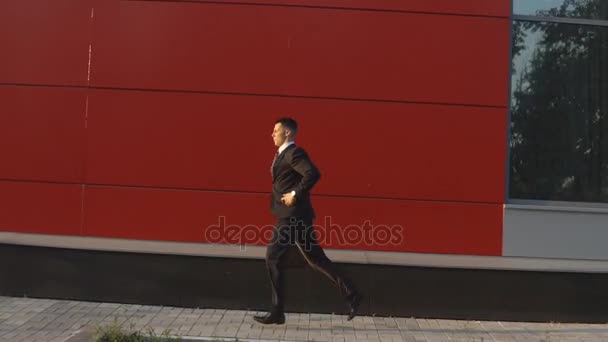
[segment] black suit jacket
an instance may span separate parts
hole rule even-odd
[[[310,191],[320,178],[320,172],[310,159],[305,150],[295,144],[291,144],[278,156],[272,169],[272,187],[270,208],[274,216],[281,218],[295,217],[302,218],[314,218],[315,215],[310,198]],[[286,206],[281,200],[283,194],[290,192],[296,190],[295,203],[290,207]]]

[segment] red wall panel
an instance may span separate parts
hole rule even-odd
[[[426,0],[422,1],[418,0],[351,0],[347,1],[341,0],[285,0],[281,1],[263,0],[240,0],[239,3],[267,4],[290,5],[315,6],[322,6],[344,8],[369,9],[427,12],[451,14],[483,15],[508,17],[510,9],[510,0],[504,0]],[[232,3],[235,1],[229,0],[220,0],[214,2],[221,2]],[[201,2],[213,2],[209,1],[201,0]]]
[[[270,6],[245,6],[199,3],[146,2],[121,2],[119,6],[103,6],[96,10],[93,46],[91,82],[97,86],[191,90],[397,100],[410,101],[460,103],[505,106],[506,102],[509,58],[508,53],[509,21],[505,19],[438,15]]]
[[[319,197],[314,199],[318,216],[317,225],[323,234],[334,231],[331,242],[323,240],[325,247],[371,250],[501,255],[501,205],[474,204]],[[211,230],[227,232],[211,226],[235,227],[232,244],[241,241],[251,244],[266,245],[268,235],[264,235],[271,227],[273,220],[269,214],[267,194],[256,194],[104,187],[93,186],[86,189],[85,217],[85,234],[95,236],[200,242],[224,242],[228,240],[215,239],[215,235],[205,235]],[[372,240],[365,240],[363,236],[365,221],[370,222],[371,232],[378,231],[380,225],[401,226],[393,231],[394,243],[379,243],[372,233],[368,235]],[[351,233],[340,235],[336,232],[352,231],[361,231],[361,239]],[[225,217],[222,226],[220,217]],[[339,236],[345,237],[342,241]]]
[[[84,231],[85,235],[128,238],[204,242],[206,228],[219,222],[219,216],[225,216],[229,224],[242,225],[250,224],[260,226],[273,223],[268,207],[268,195],[256,194],[153,189],[87,186],[86,191]]]
[[[0,91],[0,102],[2,110],[0,116],[0,154],[2,158],[0,165],[0,178],[7,179],[44,180],[70,182],[82,182],[84,178],[85,132],[84,126],[86,103],[86,94],[84,89],[54,88],[43,87],[1,86]]]
[[[428,201],[390,200],[355,198],[317,197],[313,199],[318,219],[315,224],[328,235],[327,228],[335,225],[333,229],[344,230],[350,225],[361,227],[368,221],[377,235],[381,225],[402,227],[400,230],[395,229],[391,237],[400,237],[399,243],[384,244],[375,237],[369,245],[364,239],[362,243],[352,244],[348,243],[343,247],[335,243],[327,244],[332,247],[367,250],[378,250],[437,253],[475,254],[484,255],[502,255],[502,204],[488,204]]]
[[[0,56],[0,83],[18,83],[67,85],[85,85],[87,81],[88,58],[89,52],[89,31],[91,12],[91,0],[1,0],[0,5],[0,45],[2,49]]]
[[[41,233],[79,235],[81,226],[82,185],[74,185],[4,181],[0,181],[0,231],[24,232],[29,233]]]
[[[95,0],[8,0],[0,3],[0,43],[7,52],[0,55],[0,83],[48,84],[61,87],[0,87],[0,153],[5,156],[0,175],[0,230],[77,235],[104,236],[157,240],[206,241],[204,233],[223,216],[227,225],[269,225],[273,220],[268,210],[269,166],[274,151],[269,134],[277,116],[294,115],[303,127],[298,140],[310,153],[323,174],[314,196],[320,232],[366,223],[403,226],[403,240],[388,245],[370,241],[323,241],[328,247],[396,251],[500,255],[505,148],[509,26],[509,2],[476,0],[350,0],[286,0],[245,0],[241,3]],[[61,85],[88,85],[89,43],[92,47],[91,81],[93,86],[173,90],[178,92],[155,92],[65,88]],[[372,99],[408,102],[473,104],[482,106],[455,106],[368,101],[324,100],[313,97]],[[5,179],[160,187],[165,189],[38,183]],[[293,95],[297,97],[218,95],[179,92],[181,90],[269,95]],[[212,189],[217,191],[179,190],[170,188]]]
[[[269,167],[275,150],[270,135],[275,119],[282,114],[291,114],[300,121],[301,131],[297,140],[309,153],[323,174],[316,191],[325,194],[489,202],[502,203],[505,153],[504,145],[506,130],[503,109],[328,100],[312,100],[265,97],[141,92],[95,91],[90,95],[88,129],[87,182],[94,183],[227,190],[270,191]]]

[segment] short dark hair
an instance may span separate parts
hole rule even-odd
[[[275,124],[280,123],[283,127],[288,129],[292,131],[295,134],[297,131],[298,126],[297,122],[293,118],[287,117],[282,117],[278,119],[277,119],[275,123]]]

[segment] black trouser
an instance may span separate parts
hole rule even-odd
[[[282,262],[287,251],[290,246],[296,246],[308,264],[315,270],[327,276],[338,289],[343,297],[348,300],[355,294],[355,290],[350,283],[341,275],[336,270],[333,263],[325,254],[322,248],[317,242],[311,218],[280,218],[276,221],[272,236],[267,248],[266,257],[266,264],[271,284],[272,294],[272,313],[282,313],[284,309],[284,283],[282,266]]]

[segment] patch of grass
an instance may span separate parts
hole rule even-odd
[[[114,323],[104,326],[97,327],[94,336],[93,341],[98,342],[169,342],[182,341],[182,339],[177,337],[170,337],[170,330],[166,329],[160,335],[155,333],[153,329],[149,328],[145,331],[134,329],[134,324],[131,323],[129,329],[124,328],[124,323],[120,323],[115,319]]]

